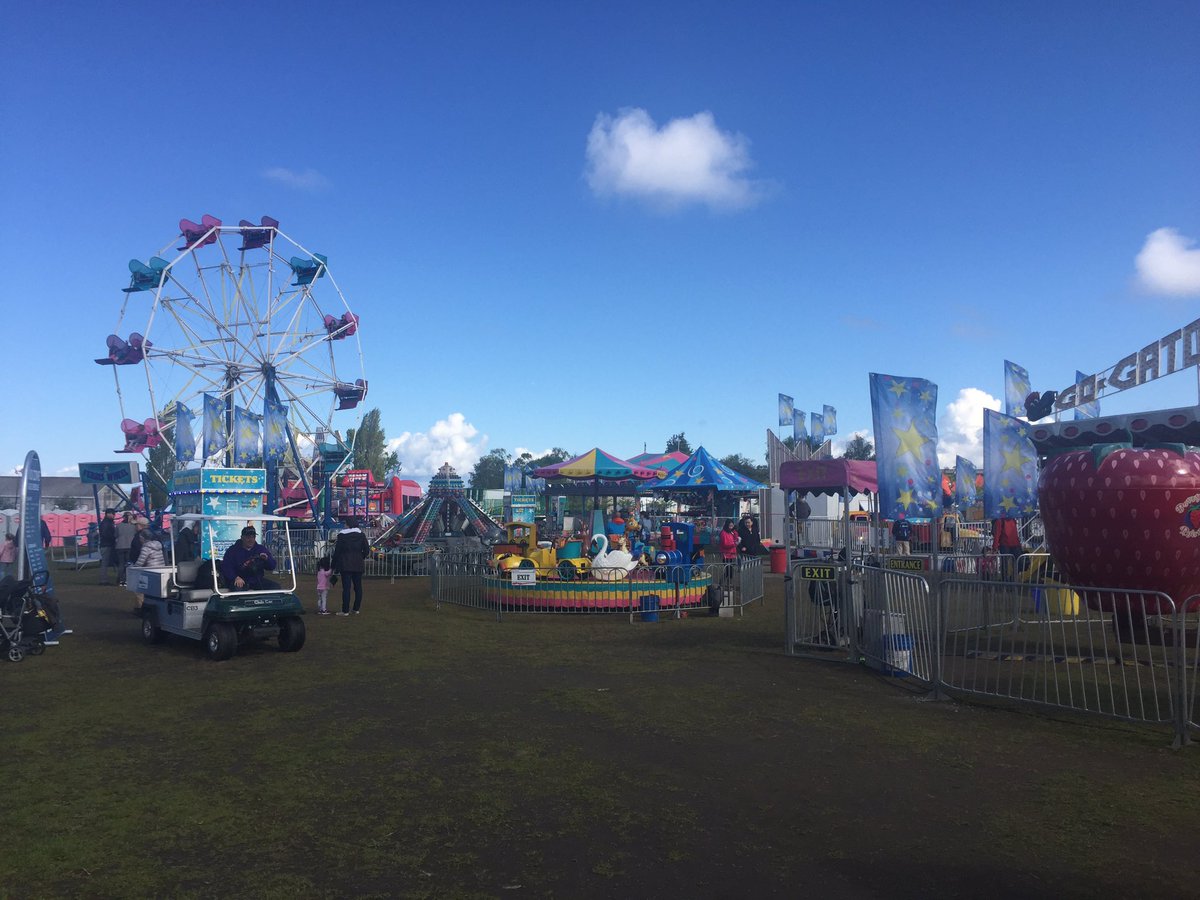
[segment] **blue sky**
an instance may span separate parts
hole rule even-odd
[[[330,272],[362,322],[361,343],[371,395],[410,475],[425,476],[446,458],[463,470],[488,449],[602,448],[631,456],[681,430],[714,453],[761,457],[782,390],[802,409],[837,406],[842,439],[871,426],[867,372],[924,377],[938,384],[944,452],[978,455],[981,405],[1001,396],[1004,358],[1024,364],[1036,388],[1060,388],[1197,318],[1200,295],[1200,116],[1200,8],[1194,3],[488,3],[260,4],[24,4],[11,10],[0,43],[0,193],[10,412],[0,438],[0,468],[10,472],[34,448],[49,472],[72,471],[75,461],[118,458],[120,412],[110,374],[93,363],[117,321],[130,257],[145,259],[176,237],[178,219],[275,217],[294,240],[329,257]],[[1105,413],[1195,403],[1194,369],[1103,403]]]

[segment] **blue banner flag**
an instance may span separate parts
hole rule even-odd
[[[824,442],[826,435],[825,423],[822,415],[815,412],[811,414],[811,436],[812,442],[816,447],[820,447]]]
[[[176,400],[175,407],[175,415],[174,436],[176,460],[181,463],[189,463],[195,455],[196,443],[193,427],[195,415],[190,409]]]
[[[260,433],[261,417],[241,407],[235,406],[234,413],[234,440],[233,455],[234,465],[239,467],[248,466],[261,455],[260,444],[261,437]]]
[[[1100,416],[1100,403],[1098,399],[1087,403],[1081,403],[1076,406],[1074,410],[1074,417],[1076,420],[1088,418],[1095,418]],[[1086,381],[1090,377],[1078,370],[1076,372],[1076,384],[1078,385]],[[1077,396],[1080,390],[1077,387]]]
[[[287,421],[288,411],[287,407],[277,400],[267,398],[264,404],[263,435],[263,454],[265,462],[269,464],[276,464],[282,461],[287,451],[288,443],[288,425]]]
[[[794,420],[794,411],[793,398],[787,395],[781,393],[778,395],[779,409],[779,426],[793,425]]]
[[[871,373],[869,377],[877,461],[880,513],[884,518],[894,519],[901,513],[911,516],[932,516],[940,506],[942,477],[937,458],[938,433],[936,423],[937,386],[928,380]]]
[[[1025,400],[1032,391],[1029,375],[1026,369],[1005,359],[1004,363],[1005,375],[1005,409],[1007,416],[1026,417]],[[987,467],[985,463],[985,472]]]
[[[15,577],[18,581],[26,579],[24,564],[28,563],[28,579],[31,583],[34,594],[53,593],[53,587],[41,532],[41,482],[42,478],[39,455],[34,451],[29,451],[26,456],[19,485],[20,523],[20,538]]]
[[[829,405],[823,405],[823,414],[824,428],[826,436],[831,436],[837,434],[837,412],[835,408]]]
[[[807,442],[808,438],[806,423],[806,414],[802,411],[794,410],[794,414],[792,423],[794,444],[798,446],[803,442]]]
[[[205,393],[203,397],[204,410],[202,455],[207,459],[217,455],[223,451],[228,441],[224,405],[219,397],[215,397]]]
[[[983,445],[985,479],[984,488],[984,513],[990,519],[1030,515],[1037,510],[1037,452],[1030,437],[1031,427],[1026,421],[984,409]]]
[[[977,500],[977,493],[976,484],[978,472],[976,466],[969,460],[957,455],[956,459],[955,504],[961,512],[975,504]]]

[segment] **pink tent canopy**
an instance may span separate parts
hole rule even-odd
[[[875,461],[836,459],[816,459],[811,460],[783,462],[780,467],[780,487],[784,490],[797,490],[804,493],[821,494],[841,494],[847,487],[853,493],[878,493],[878,481]]]

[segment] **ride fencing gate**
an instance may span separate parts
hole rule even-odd
[[[721,563],[688,564],[627,570],[592,567],[587,574],[575,579],[563,579],[558,569],[516,569],[497,572],[486,553],[437,553],[430,558],[431,596],[439,608],[444,604],[489,611],[500,621],[505,614],[611,614],[627,616],[630,620],[657,621],[659,617],[683,618],[693,615],[741,616],[746,605],[764,600],[762,558],[751,558],[729,564]]]
[[[430,548],[404,549],[388,549],[372,553],[364,562],[364,577],[398,578],[426,576],[430,574],[430,560],[437,552]],[[336,537],[336,531],[327,532],[318,528],[291,528],[291,539],[297,573],[315,574],[318,559],[332,553]],[[278,530],[270,533],[265,540],[266,544],[277,559],[283,559],[286,542],[284,534]],[[383,529],[364,530],[369,542],[374,543],[374,539]]]
[[[1003,575],[990,567],[971,566],[967,572],[909,573],[856,563],[848,565],[811,560],[793,560],[785,586],[786,654],[864,663],[890,675],[908,678],[940,695],[996,699],[1018,704],[1069,711],[1171,730],[1177,747],[1187,743],[1200,724],[1196,698],[1200,659],[1200,614],[1185,610],[1200,603],[1199,595],[1179,606],[1161,592],[1072,587],[1060,578],[1046,555],[1031,554],[1002,566]]]

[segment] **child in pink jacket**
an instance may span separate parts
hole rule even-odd
[[[327,608],[327,600],[332,580],[331,560],[329,556],[324,556],[319,559],[317,563],[316,581],[317,597],[317,614],[326,616],[330,614]]]

